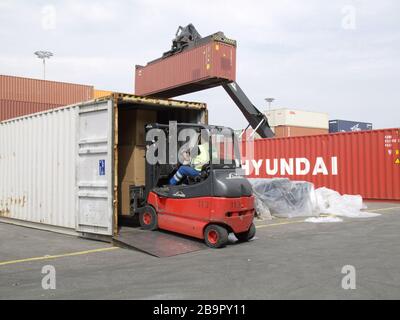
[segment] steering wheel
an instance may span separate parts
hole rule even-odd
[[[203,165],[202,168],[200,176],[202,180],[206,179],[209,175],[211,170],[210,163],[207,163]]]

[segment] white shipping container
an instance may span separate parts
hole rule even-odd
[[[12,218],[24,221],[29,221],[37,223],[75,229],[76,219],[70,212],[75,212],[75,176],[76,120],[79,108],[73,107],[54,111],[50,113],[31,116],[0,123],[0,217]]]
[[[282,126],[291,126],[311,128],[329,129],[329,115],[326,113],[305,111],[292,109],[283,108],[281,109],[277,109],[264,112],[268,118],[269,123],[271,127]]]
[[[112,227],[111,179],[109,179],[111,166],[108,166],[108,175],[100,176],[95,171],[94,161],[105,158],[107,163],[111,164],[110,142],[112,122],[109,115],[112,104],[110,100],[95,104],[93,103],[69,107],[0,123],[0,174],[2,178],[0,186],[0,216],[17,220],[55,227],[111,235]]]
[[[79,234],[90,234],[112,236],[116,232],[118,224],[118,194],[120,181],[118,181],[118,138],[125,133],[118,131],[118,108],[133,108],[158,110],[161,121],[168,123],[169,120],[207,122],[207,113],[205,104],[146,98],[129,95],[116,95],[105,100],[92,101],[6,121],[0,123],[0,221],[29,225],[51,230]]]

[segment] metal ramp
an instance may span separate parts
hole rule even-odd
[[[118,236],[114,237],[113,240],[114,244],[121,247],[138,250],[160,258],[165,257],[169,257],[196,251],[207,249],[208,247],[200,240],[195,239],[167,232],[161,231],[145,231],[138,228],[122,227],[119,232]]]

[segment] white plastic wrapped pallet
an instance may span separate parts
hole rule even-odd
[[[318,223],[339,222],[344,221],[337,216],[352,218],[367,218],[379,216],[379,214],[362,211],[367,208],[360,195],[341,195],[336,191],[325,188],[319,188],[315,190],[313,184],[305,181],[291,181],[285,178],[279,178],[275,179],[248,179],[252,185],[254,194],[256,198],[256,209],[259,215],[265,215],[265,212],[269,212],[274,216],[281,218],[312,217],[305,220],[307,222]],[[319,215],[330,215],[327,217]]]
[[[282,218],[289,218],[302,217],[317,216],[318,214],[315,207],[316,202],[315,198],[314,187],[312,183],[304,182],[291,181],[285,178],[279,178],[277,179],[248,179],[252,185],[254,194],[256,198],[256,209],[258,213],[263,212],[269,212],[274,216]]]
[[[319,214],[328,214],[336,216],[346,217],[351,218],[367,218],[379,216],[380,214],[361,211],[367,209],[367,206],[363,202],[363,198],[359,195],[341,195],[337,192],[333,190],[323,187],[315,190]]]

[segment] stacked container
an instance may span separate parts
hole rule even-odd
[[[93,98],[94,87],[90,86],[33,79],[0,75],[0,121],[22,116],[51,109],[63,106],[90,100]]]
[[[329,132],[331,133],[346,132],[367,131],[374,129],[372,123],[359,122],[355,121],[341,120],[330,120],[329,123]]]
[[[265,111],[268,118],[269,123],[277,138],[284,137],[289,137],[313,135],[326,134],[329,132],[328,115],[327,113],[313,112],[283,108],[269,111]]]

